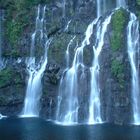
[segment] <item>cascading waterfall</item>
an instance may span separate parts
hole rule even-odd
[[[78,123],[78,111],[79,107],[78,94],[80,86],[79,83],[77,76],[78,78],[78,73],[79,69],[82,69],[82,77],[84,74],[83,70],[84,71],[85,67],[83,61],[83,52],[84,48],[88,45],[90,45],[90,40],[92,33],[93,35],[93,30],[94,26],[97,28],[95,45],[93,47],[94,57],[92,65],[90,69],[91,77],[91,84],[89,102],[89,109],[88,124],[102,123],[100,107],[100,86],[98,81],[99,77],[99,61],[98,61],[102,48],[104,44],[104,37],[107,30],[107,28],[111,20],[112,12],[101,24],[100,17],[102,15],[101,10],[101,1],[97,0],[97,17],[93,22],[89,24],[85,33],[85,37],[81,44],[81,46],[77,46],[75,52],[74,58],[72,64],[72,66],[70,66],[69,61],[69,57],[70,53],[69,50],[72,43],[75,37],[71,39],[68,45],[66,52],[66,58],[67,66],[63,74],[60,84],[58,100],[56,115],[56,121],[62,124],[66,124],[69,125],[74,123]]]
[[[99,57],[102,50],[102,48],[104,44],[104,38],[106,31],[107,33],[107,28],[111,21],[111,18],[112,14],[106,18],[103,23],[100,23],[100,21],[97,25],[96,38],[95,45],[93,45],[94,58],[93,59],[92,65],[90,69],[91,77],[90,89],[89,106],[89,114],[88,123],[91,124],[102,123],[101,113],[100,106],[100,93],[99,76],[99,71],[100,67],[99,62]],[[102,11],[101,4],[101,0],[97,0],[97,19],[99,19],[102,14],[101,11]]]
[[[77,46],[75,52],[75,53],[71,68],[67,63],[67,67],[61,80],[60,84],[60,88],[59,92],[57,109],[56,120],[61,123],[69,125],[74,123],[78,123],[78,111],[79,107],[78,98],[78,90],[79,88],[77,76],[78,76],[78,72],[79,68],[80,68],[84,69],[83,58],[83,50],[85,46],[90,44],[90,40],[89,40],[92,34],[93,28],[93,24],[94,24],[98,21],[96,20],[90,24],[89,25],[85,33],[85,37],[80,47]],[[68,64],[69,63],[69,46],[70,48],[69,44],[66,53],[67,59]],[[73,39],[70,42],[71,45],[71,42]]]
[[[26,117],[39,116],[39,101],[41,96],[42,90],[41,80],[46,67],[48,61],[47,54],[49,45],[51,41],[51,40],[47,38],[47,35],[43,32],[45,31],[44,27],[45,13],[46,6],[42,7],[39,4],[38,8],[36,22],[36,26],[35,31],[32,35],[31,39],[31,44],[30,57],[27,61],[27,70],[29,74],[29,77],[27,86],[26,95],[24,103],[24,106],[21,117]],[[43,55],[38,63],[37,64],[35,57],[35,42],[37,35],[38,33],[39,35],[41,44],[44,49],[44,57]],[[42,16],[41,18],[39,17]]]
[[[73,42],[76,37],[75,35],[70,41],[67,47],[66,54],[66,61],[67,67],[68,69],[70,65],[70,61],[69,63],[70,59],[69,56],[70,58],[70,48]],[[66,68],[66,70],[67,70],[67,69]]]
[[[128,54],[129,57],[131,68],[132,77],[131,92],[133,104],[132,107],[133,105],[133,123],[139,125],[140,123],[140,100],[139,102],[140,97],[139,84],[139,69],[137,57],[139,49],[139,23],[137,18],[134,13],[131,13],[130,11],[130,20],[128,24],[127,31],[127,38]]]
[[[67,118],[67,115],[66,117],[63,111],[66,111],[66,108],[64,108],[65,103],[67,106],[70,106],[69,99],[63,99],[63,96],[65,96],[67,96],[63,94],[67,94],[69,91],[68,87],[66,87],[65,83],[66,85],[67,83],[70,88],[71,85],[68,84],[69,82],[69,78],[68,80],[69,77],[66,75],[65,74],[68,70],[70,66],[68,65],[70,65],[69,62],[69,57],[70,53],[69,55],[69,50],[76,36],[74,36],[70,41],[67,47],[66,54],[65,53],[66,57],[66,68],[63,73],[63,77],[61,78],[59,90],[58,102],[56,114],[56,120],[60,122],[64,122],[64,124],[67,120],[69,121],[70,124],[71,122],[71,117],[69,120]],[[63,101],[64,103],[64,104],[62,103]],[[68,117],[70,117],[69,115]],[[67,97],[64,97],[65,98]]]
[[[104,38],[106,31],[107,33],[107,28],[110,23],[112,14],[106,18],[104,22],[101,25],[97,25],[97,28],[96,43],[93,47],[94,57],[93,61],[92,66],[90,69],[91,75],[91,88],[90,92],[89,107],[89,118],[88,123],[91,124],[102,123],[100,107],[100,93],[99,76],[99,68],[100,70],[99,61],[99,57],[102,50],[102,48],[104,44]]]

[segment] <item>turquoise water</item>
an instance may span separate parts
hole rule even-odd
[[[85,125],[69,126],[63,126],[57,125],[51,122],[48,122],[38,118],[25,118],[27,119],[21,118],[10,118],[6,119],[0,120],[0,140],[140,140],[140,127],[136,126],[119,126],[111,124],[104,124],[92,126]]]

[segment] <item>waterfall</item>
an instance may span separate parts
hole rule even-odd
[[[101,5],[101,1],[103,0],[97,0],[97,17],[100,17],[101,15],[102,10]]]
[[[76,46],[73,61],[71,66],[70,63],[70,48],[75,38],[75,36],[71,39],[67,47],[66,54],[66,68],[63,73],[63,75],[60,82],[59,92],[57,105],[56,118],[56,122],[59,123],[69,125],[74,124],[79,122],[79,109],[80,105],[79,100],[80,89],[82,85],[81,85],[78,77],[83,80],[82,77],[85,77],[85,72],[84,74],[85,66],[83,60],[83,53],[84,49],[87,45],[91,45],[90,43],[90,39],[93,33],[93,28],[97,27],[96,34],[96,39],[93,48],[94,57],[92,62],[92,66],[90,68],[90,76],[91,74],[90,86],[89,107],[87,108],[89,113],[87,123],[89,124],[102,123],[101,113],[100,108],[100,95],[99,74],[99,68],[100,70],[99,62],[99,58],[102,48],[104,44],[104,38],[106,31],[107,33],[107,28],[111,21],[112,13],[107,17],[105,19],[103,22],[100,19],[103,13],[102,12],[101,0],[97,0],[97,18],[96,18],[89,24],[85,33],[85,37],[80,46]],[[70,22],[69,21],[67,25],[68,27]],[[79,71],[83,72],[82,73],[81,72],[79,76]]]
[[[97,16],[98,18],[104,14],[106,13],[107,9],[106,0],[96,0],[97,6]]]
[[[27,59],[26,65],[27,63],[27,69],[29,76],[26,92],[26,95],[24,103],[24,106],[21,117],[26,117],[39,116],[39,103],[42,92],[42,87],[41,80],[47,64],[48,60],[47,56],[49,44],[50,44],[51,40],[46,37],[48,36],[44,33],[45,29],[44,25],[45,15],[45,11],[46,7],[41,7],[39,4],[37,12],[36,25],[35,31],[32,35],[31,40],[31,44],[30,57],[31,58]],[[35,42],[37,37],[39,37],[41,46],[44,50],[44,54],[40,59],[38,63],[38,61],[36,62],[35,54],[35,50],[36,44]],[[40,34],[39,35],[39,36],[36,35]],[[39,17],[42,16],[41,18]]]
[[[107,28],[111,21],[111,17],[113,13],[111,13],[101,24],[100,21],[97,25],[96,38],[95,45],[93,45],[93,50],[94,56],[91,68],[90,69],[91,78],[90,87],[89,107],[89,112],[88,123],[91,124],[102,123],[101,113],[100,106],[100,93],[99,76],[99,71],[100,67],[99,62],[99,57],[102,50],[102,48],[104,44],[104,38],[106,31],[107,33]],[[101,15],[101,0],[97,0],[97,17],[98,19]]]
[[[66,32],[67,32],[70,24],[72,20],[69,20],[64,30]]]
[[[119,8],[121,7],[126,8],[126,1],[124,0],[117,0],[116,3],[116,7]]]
[[[139,82],[139,69],[137,57],[139,49],[138,46],[139,48],[139,23],[137,18],[134,14],[130,12],[130,20],[128,24],[127,31],[127,38],[128,54],[129,58],[131,67],[132,81],[131,88],[131,92],[133,104],[132,107],[133,105],[133,120],[134,124],[140,124],[140,103],[139,98],[140,100]]]
[[[104,22],[101,25],[97,25],[97,28],[96,43],[97,44],[93,45],[94,58],[93,61],[91,69],[90,67],[91,77],[91,87],[90,91],[89,108],[89,118],[88,123],[90,124],[101,123],[102,121],[101,117],[100,104],[100,93],[99,76],[99,71],[100,67],[99,62],[99,58],[102,48],[104,44],[104,38],[106,31],[107,33],[107,28],[110,23],[112,14],[106,18]]]
[[[67,67],[64,73],[60,83],[60,88],[59,92],[57,109],[56,120],[61,123],[69,125],[69,124],[78,123],[78,111],[79,107],[78,96],[78,90],[80,87],[81,86],[77,83],[79,82],[77,76],[78,78],[78,70],[80,69],[84,70],[83,57],[83,50],[85,46],[90,44],[90,40],[89,40],[92,34],[93,29],[93,25],[97,23],[97,19],[90,24],[89,24],[85,33],[85,37],[81,44],[81,46],[77,46],[75,52],[74,58],[72,64],[72,65],[70,68],[69,61],[69,52],[70,44],[72,44],[74,38],[73,37],[69,44],[66,51],[67,63]]]
[[[74,122],[77,122],[77,116],[78,106],[78,102],[76,94],[77,90],[77,76],[73,67],[71,70],[69,62],[69,50],[75,38],[75,35],[70,41],[67,47],[66,54],[66,64],[67,66],[61,79],[60,83],[58,99],[58,102],[56,114],[56,119],[57,121],[62,123],[65,124],[65,123],[70,124]]]

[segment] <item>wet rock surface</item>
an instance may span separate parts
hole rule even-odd
[[[59,87],[60,80],[64,70],[66,66],[65,57],[65,52],[68,44],[71,38],[76,34],[76,40],[73,44],[71,51],[71,63],[73,58],[75,48],[77,44],[80,44],[84,37],[84,33],[88,25],[88,24],[92,22],[96,15],[96,4],[95,0],[91,1],[87,0],[76,1],[72,0],[66,2],[66,11],[64,12],[63,6],[62,2],[54,1],[49,5],[47,5],[46,12],[46,31],[49,38],[53,40],[50,46],[48,54],[48,64],[45,71],[42,79],[43,95],[42,94],[40,109],[41,107],[40,115],[44,118],[55,119],[55,114],[57,103],[57,99]],[[131,97],[130,93],[131,89],[131,81],[130,66],[127,53],[126,38],[126,34],[122,32],[124,42],[123,47],[117,51],[113,52],[111,48],[110,39],[112,36],[112,28],[110,24],[108,32],[105,38],[105,43],[103,49],[101,53],[100,62],[100,79],[99,81],[101,85],[100,91],[101,103],[101,108],[103,120],[110,122],[116,123],[121,125],[127,123],[131,121],[132,107]],[[4,115],[19,115],[22,110],[28,77],[25,60],[29,55],[30,46],[31,40],[31,34],[34,27],[35,16],[35,12],[36,6],[34,6],[31,15],[31,19],[30,21],[32,26],[27,27],[23,32],[22,37],[18,40],[17,47],[13,53],[12,48],[13,47],[5,36],[2,56],[5,60],[6,66],[0,73],[0,112]],[[87,95],[88,91],[90,87],[85,87],[79,95],[83,97],[80,101],[79,118],[84,118],[88,113],[87,106],[88,108],[88,99],[89,95]],[[91,65],[93,56],[92,46],[88,45],[85,51],[84,58],[84,62],[88,69]],[[118,81],[118,77],[113,74],[112,70],[117,65],[119,70],[123,65],[123,71],[121,74],[123,81]],[[89,69],[85,70],[87,77],[85,81],[89,83],[90,78]],[[135,1],[132,5],[131,1],[130,8],[134,9]],[[70,20],[69,28],[67,30],[67,24]],[[113,63],[115,66],[112,66]]]

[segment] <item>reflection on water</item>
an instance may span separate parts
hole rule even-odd
[[[138,126],[120,126],[109,124],[104,124],[93,126],[84,125],[72,126],[62,126],[56,125],[50,122],[47,122],[41,119],[35,118],[25,118],[27,119],[19,118],[21,119],[15,118],[4,118],[6,119],[0,120],[0,140],[140,140],[140,127]]]

